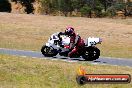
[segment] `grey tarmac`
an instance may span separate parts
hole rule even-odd
[[[132,58],[127,59],[125,58],[119,58],[105,57],[100,57],[99,59],[92,61],[87,61],[88,63],[97,64],[107,64],[111,65],[124,66],[132,67]],[[29,57],[36,58],[46,58],[40,53],[42,52],[33,51],[19,50],[12,49],[0,48],[0,54],[14,55],[17,56]],[[69,60],[68,57],[65,57],[57,55],[58,56],[52,57],[46,57],[47,59],[56,60],[61,60],[68,61]],[[81,61],[79,62],[83,61],[83,62],[85,61],[81,58],[71,58],[70,60],[74,62]]]

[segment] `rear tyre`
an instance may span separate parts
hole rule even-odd
[[[100,50],[96,47],[87,47],[83,56],[82,57],[87,61],[92,61],[98,59],[100,55]]]
[[[54,49],[50,47],[43,45],[41,49],[42,54],[47,57],[52,57],[57,55],[58,54],[57,50]]]

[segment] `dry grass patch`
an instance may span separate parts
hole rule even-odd
[[[0,13],[0,19],[1,17],[0,24],[0,47],[5,48],[13,48],[18,49],[31,50],[40,51],[40,49],[43,44],[43,43],[47,42],[48,38],[52,33],[60,31],[64,31],[66,26],[69,25],[73,26],[80,35],[84,38],[86,38],[90,36],[99,37],[103,38],[103,42],[102,45],[99,45],[101,51],[101,55],[103,56],[107,56],[127,58],[132,58],[132,19],[111,19],[103,18],[101,19],[97,18],[89,19],[91,18],[71,17],[49,16],[41,15],[36,15],[18,14],[14,14]]]

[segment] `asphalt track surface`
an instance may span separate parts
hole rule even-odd
[[[132,67],[132,59],[128,59],[118,58],[102,57],[99,58],[99,59],[92,61],[87,61],[88,63],[97,64],[106,64],[120,66],[125,66]],[[0,54],[4,54],[17,56],[28,57],[36,58],[40,58],[44,59],[45,58],[41,53],[41,52],[32,51],[18,50],[8,49],[4,48],[0,48]],[[81,61],[79,62],[83,61],[84,63],[84,59],[80,58],[71,58],[69,61],[68,57],[65,57],[57,55],[58,56],[52,57],[46,57],[47,59],[56,60],[60,60],[74,62]]]

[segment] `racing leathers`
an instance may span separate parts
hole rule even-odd
[[[81,50],[84,46],[84,40],[77,34],[73,33],[70,37],[70,43],[69,47],[70,45],[70,50],[71,50],[68,54],[69,57],[74,57],[74,56],[79,54],[78,51],[79,50]]]

